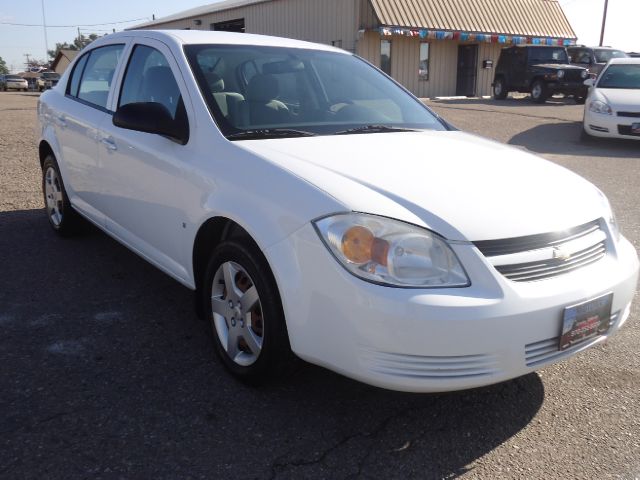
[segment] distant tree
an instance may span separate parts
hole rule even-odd
[[[43,59],[37,59],[31,58],[27,53],[27,61],[25,62],[25,66],[27,70],[36,69],[45,69],[49,67],[50,62],[42,60]]]
[[[8,74],[10,73],[5,61],[4,61],[2,57],[0,57],[0,74]]]
[[[93,33],[86,36],[81,34],[77,37],[70,43],[66,42],[60,43],[56,43],[54,50],[48,50],[48,54],[51,59],[55,59],[59,51],[64,49],[71,50],[80,50],[99,38],[98,34]]]

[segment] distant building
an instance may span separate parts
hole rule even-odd
[[[493,72],[501,48],[514,44],[568,45],[575,43],[576,36],[557,0],[229,0],[192,9],[134,27],[148,29],[194,29],[242,32],[280,36],[333,45],[356,53],[392,76],[419,97],[490,95]]]
[[[79,52],[78,50],[61,49],[57,54],[53,61],[52,61],[50,69],[61,75],[62,75],[68,66],[75,58]]]

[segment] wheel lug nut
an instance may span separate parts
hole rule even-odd
[[[234,307],[232,306],[234,306],[232,301],[229,301],[229,307],[232,308]]]

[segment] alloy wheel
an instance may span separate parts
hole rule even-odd
[[[213,281],[211,301],[213,316],[213,326],[223,348],[231,360],[241,366],[247,367],[256,362],[262,350],[264,335],[264,326],[260,299],[254,281],[242,266],[234,262],[228,261],[219,266],[215,274]]]
[[[51,222],[55,227],[59,227],[61,225],[63,218],[63,197],[61,183],[58,175],[56,171],[53,167],[48,167],[45,173],[45,193],[47,213]]]

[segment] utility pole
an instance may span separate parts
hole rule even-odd
[[[44,0],[41,0],[42,12],[43,22],[43,26],[45,42],[45,61],[47,61],[48,57],[48,45],[47,30],[45,14]]]
[[[600,40],[599,46],[603,46],[606,22],[608,6],[608,0],[605,0],[602,25]]]

